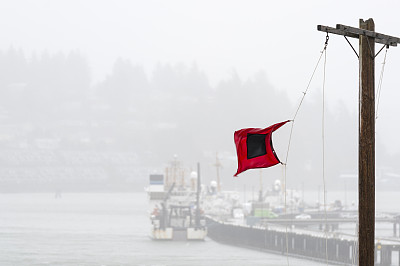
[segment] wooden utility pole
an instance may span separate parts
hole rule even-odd
[[[390,46],[396,46],[400,42],[399,38],[386,35],[375,32],[375,25],[372,18],[365,21],[360,18],[359,28],[355,28],[339,24],[334,28],[318,25],[318,30],[324,32],[342,35],[346,38],[350,37],[359,39],[359,56],[353,47],[352,48],[359,58],[359,75],[360,79],[359,96],[359,172],[358,176],[359,182],[359,228],[358,265],[363,266],[374,266],[375,236],[375,96],[375,80],[374,76],[375,64],[375,43],[380,43],[387,47]]]
[[[360,36],[359,41],[359,61],[360,81],[359,104],[359,176],[358,180],[359,194],[359,203],[358,207],[359,213],[359,265],[374,265],[375,231],[375,137],[375,80],[374,76],[375,70],[375,45],[374,38],[366,36]],[[360,29],[375,31],[374,21],[370,19],[366,21],[360,20]]]

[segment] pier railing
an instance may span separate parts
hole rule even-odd
[[[216,241],[237,246],[255,249],[312,260],[325,262],[327,257],[330,264],[341,265],[357,265],[357,244],[355,236],[351,237],[340,234],[330,234],[326,237],[323,233],[292,229],[286,230],[285,227],[277,228],[275,226],[267,227],[240,225],[222,222],[207,216],[208,236],[212,239]],[[375,265],[383,266],[400,265],[400,245],[398,241],[390,241],[384,240],[375,244]],[[328,249],[328,254],[325,253]]]

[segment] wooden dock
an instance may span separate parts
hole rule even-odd
[[[322,262],[326,262],[327,257],[330,264],[343,265],[357,265],[358,247],[355,236],[353,236],[331,232],[312,231],[286,227],[285,226],[271,225],[266,227],[238,225],[222,222],[207,216],[208,236],[215,241],[227,244],[254,249]],[[400,265],[400,241],[394,240],[381,240],[375,243],[375,265],[380,266]],[[328,254],[325,253],[328,249]]]

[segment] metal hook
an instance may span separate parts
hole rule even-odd
[[[325,44],[327,47],[329,39],[329,35],[327,31],[326,33],[326,39]]]

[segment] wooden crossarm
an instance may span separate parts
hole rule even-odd
[[[400,43],[400,38],[395,37],[379,33],[372,31],[352,27],[340,24],[336,24],[336,29],[358,35],[362,35],[370,37],[375,38],[375,42],[378,42],[383,44],[387,44],[393,46],[397,46],[397,43]]]
[[[348,32],[343,31],[338,29],[326,26],[320,25],[317,26],[318,31],[326,32],[336,34],[350,37],[355,38],[359,38],[359,35]]]
[[[395,37],[375,32],[352,27],[340,24],[336,24],[336,28],[320,25],[317,26],[317,30],[319,31],[331,33],[345,36],[355,38],[359,38],[360,35],[364,35],[370,37],[375,38],[375,42],[392,46],[397,46],[397,43],[400,43],[400,38]]]

